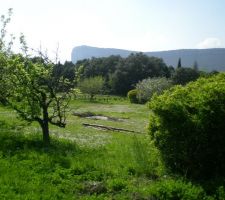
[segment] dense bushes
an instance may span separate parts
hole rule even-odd
[[[164,160],[168,167],[175,172],[194,179],[206,179],[218,176],[225,176],[225,101],[225,72],[208,78],[202,78],[183,87],[181,86],[177,86],[167,91],[162,96],[154,96],[150,104],[150,108],[152,111],[149,128],[152,139],[161,152]]]
[[[174,73],[172,77],[173,83],[174,84],[179,84],[184,85],[192,81],[193,81],[197,80],[200,76],[200,72],[198,70],[190,68],[184,67],[180,67],[182,68],[177,68]]]
[[[129,90],[133,89],[134,85],[139,81],[149,77],[171,77],[171,71],[166,65],[162,59],[154,57],[150,57],[142,53],[137,53],[135,54],[130,54],[127,58],[122,58],[119,56],[112,56],[105,58],[96,58],[88,59],[81,61],[77,62],[75,66],[75,70],[76,78],[81,79],[88,78],[94,76],[102,76],[105,80],[105,92],[113,94],[121,95],[125,96]]]

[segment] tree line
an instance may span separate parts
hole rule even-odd
[[[99,86],[98,93],[119,95],[126,96],[128,92],[136,87],[137,83],[145,79],[150,78],[163,78],[170,79],[174,85],[180,84],[184,85],[189,82],[195,80],[201,76],[206,76],[211,74],[198,70],[197,62],[195,62],[193,66],[189,67],[183,67],[179,57],[177,69],[172,66],[167,66],[164,61],[160,58],[154,57],[150,57],[142,53],[131,53],[127,58],[123,58],[118,55],[116,56],[114,55],[107,57],[86,59],[78,61],[76,64],[67,61],[63,64],[59,63],[54,66],[54,72],[55,76],[63,76],[68,79],[72,83],[74,87],[79,87],[83,88],[85,87],[81,84],[84,83],[86,88],[91,87],[97,79],[95,77],[103,78],[102,86],[98,85]],[[85,79],[91,79],[88,81]],[[85,92],[88,93],[86,89]],[[89,82],[89,85],[86,83]]]
[[[150,57],[142,53],[130,54],[126,59],[119,56],[112,56],[104,58],[98,58],[86,59],[79,61],[75,64],[67,61],[63,64],[53,62],[39,50],[37,55],[33,56],[30,53],[23,34],[20,38],[21,48],[22,52],[17,54],[12,51],[14,37],[11,38],[10,42],[6,42],[7,34],[6,28],[11,18],[12,10],[10,9],[7,17],[1,16],[1,22],[0,47],[0,103],[9,107],[15,110],[21,118],[29,122],[35,121],[39,123],[43,133],[43,140],[46,145],[50,144],[49,131],[49,123],[61,127],[65,127],[66,123],[66,111],[68,107],[71,96],[75,88],[79,87],[82,92],[90,94],[91,100],[95,94],[100,93],[122,95],[126,95],[128,91],[135,88],[136,84],[146,78],[172,78],[175,84],[183,84],[196,79],[201,75],[196,67],[192,69],[180,67],[176,69],[166,65],[162,59],[154,57]],[[165,80],[161,81],[155,81],[156,84],[163,82],[165,86]]]

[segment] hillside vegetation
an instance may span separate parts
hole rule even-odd
[[[153,56],[158,58],[162,58],[167,65],[170,66],[176,67],[178,59],[181,58],[183,63],[183,66],[188,67],[192,66],[196,62],[198,63],[200,70],[208,71],[209,72],[214,70],[221,71],[225,71],[225,57],[224,59],[225,49],[223,48],[212,48],[210,49],[186,49],[172,50],[164,51],[146,52],[142,52],[148,56]],[[90,59],[93,57],[97,58],[104,57],[108,57],[114,55],[119,55],[124,58],[129,56],[132,53],[138,53],[138,51],[134,51],[126,50],[111,48],[101,48],[82,45],[84,46],[80,46],[74,47],[71,53],[71,59],[73,63],[77,62],[84,59]]]

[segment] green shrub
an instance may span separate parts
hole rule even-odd
[[[111,191],[118,192],[122,190],[126,189],[127,185],[127,182],[125,180],[118,178],[110,180],[108,182],[108,187],[109,187]]]
[[[184,87],[180,86],[177,86],[167,91],[161,96],[155,96],[150,103],[150,108],[153,112],[150,116],[150,124],[149,126],[150,134],[155,144],[161,152],[166,165],[173,171],[194,179],[207,179],[219,176],[225,177],[225,102],[225,72],[208,78],[201,78],[196,81],[189,84]]]
[[[137,90],[135,89],[131,90],[130,90],[127,95],[128,98],[131,103],[138,103],[137,94]]]
[[[170,179],[172,180],[163,180],[158,182],[150,187],[148,193],[150,193],[150,195],[149,199],[166,200],[181,200],[179,199],[186,200],[192,200],[207,199],[206,195],[203,189],[199,186],[195,186],[190,183],[191,182],[187,183],[186,182],[179,180],[174,180]]]
[[[172,86],[172,82],[168,79],[164,77],[153,77],[155,78],[150,78],[144,79],[138,83],[136,84],[137,94],[137,98],[139,103],[145,103],[150,100],[154,93],[157,93],[158,95],[163,93],[164,90],[168,89]]]

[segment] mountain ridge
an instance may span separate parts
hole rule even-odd
[[[177,67],[178,59],[181,58],[182,66],[187,67],[192,67],[196,61],[200,70],[209,71],[215,70],[220,71],[225,71],[225,48],[211,48],[209,49],[183,49],[169,50],[161,51],[143,52],[141,53],[151,56],[162,58],[167,65],[170,66]],[[75,63],[80,60],[84,59],[88,59],[94,57],[98,58],[99,57],[107,57],[113,55],[119,55],[122,57],[126,57],[133,53],[138,53],[141,51],[136,51],[128,50],[113,48],[103,48],[84,45],[78,46],[73,48],[71,55],[71,59],[73,63]]]

